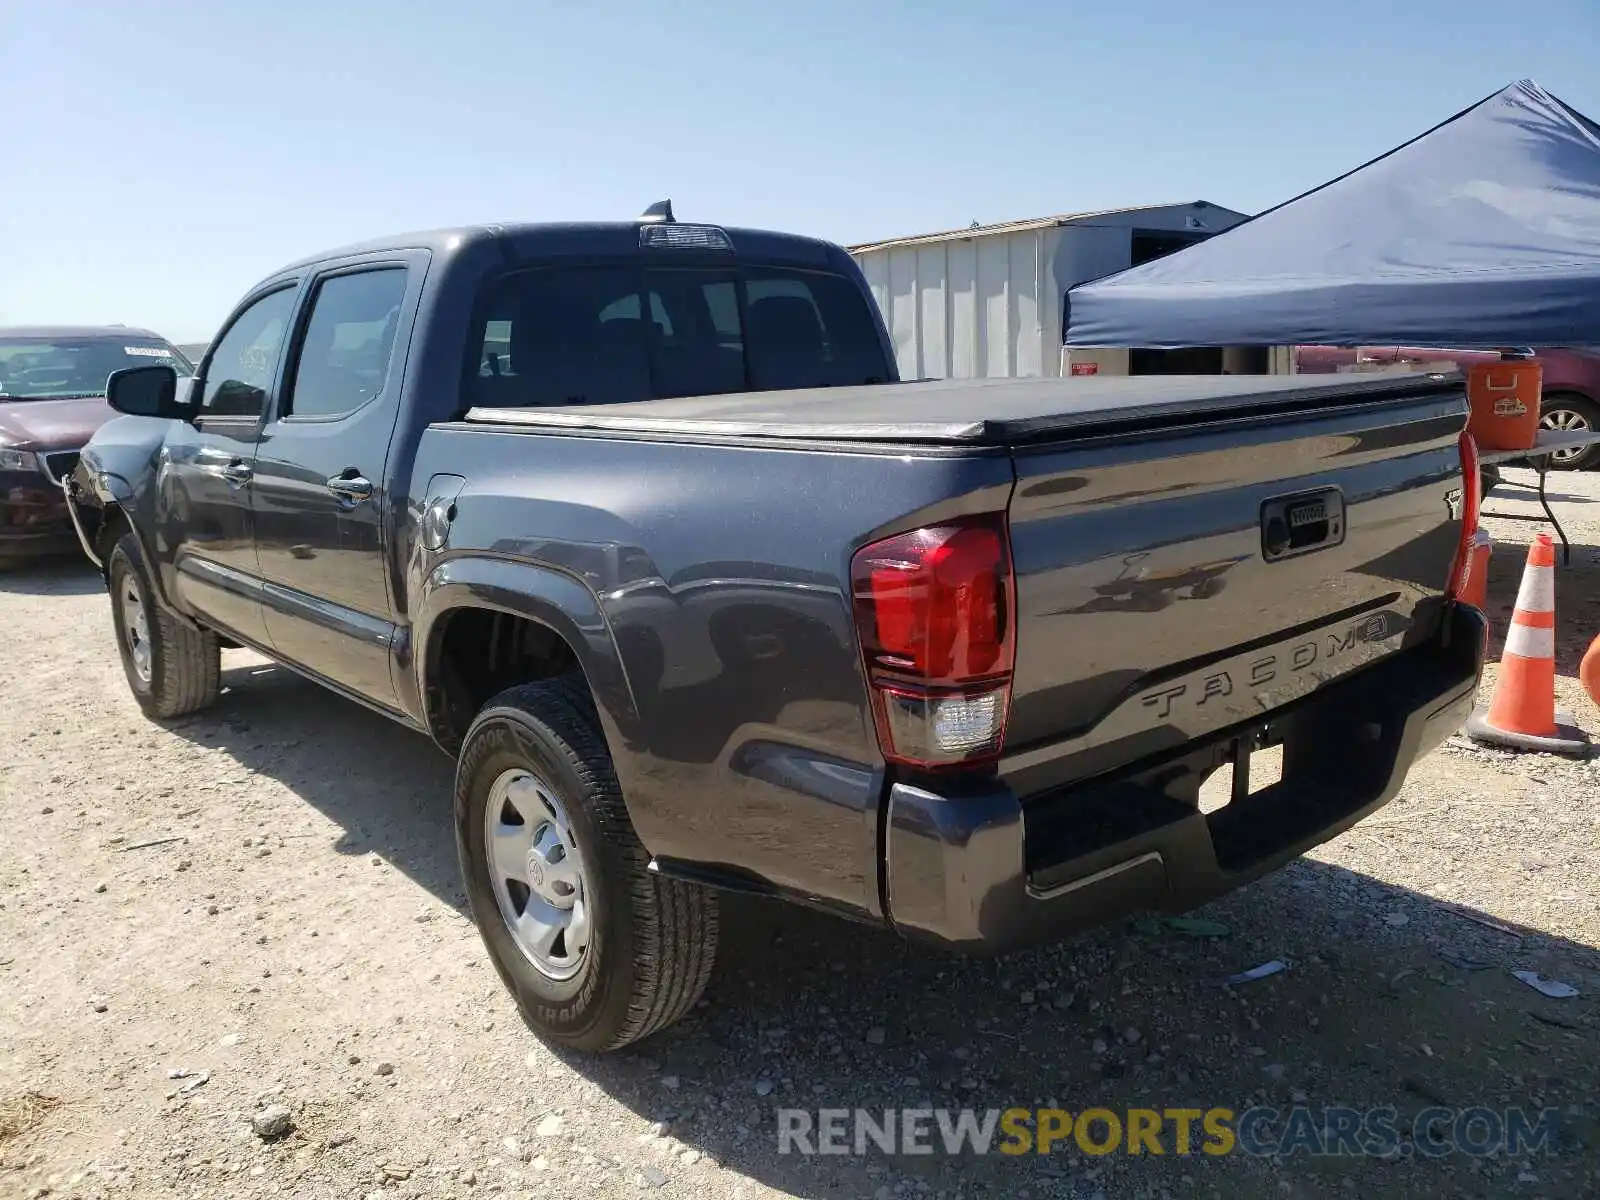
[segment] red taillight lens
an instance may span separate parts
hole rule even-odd
[[[852,560],[852,582],[857,620],[882,751],[892,761],[927,767],[965,766],[997,758],[1003,741],[1015,649],[1012,569],[1004,514],[987,514],[902,534],[861,548]]]
[[[856,556],[857,571],[866,574],[865,596],[857,575],[857,601],[867,601],[874,628],[873,654],[876,664],[930,681],[959,681],[1010,668],[999,666],[1006,627],[1006,580],[1009,570],[1003,530],[979,526],[943,526],[913,531],[867,547]]]
[[[1459,598],[1466,585],[1472,562],[1473,540],[1479,525],[1482,495],[1481,468],[1478,450],[1474,438],[1464,430],[1459,436],[1458,443],[1463,475],[1463,497],[1459,540],[1446,591],[1451,600]]]

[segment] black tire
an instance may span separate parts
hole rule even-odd
[[[458,851],[468,902],[490,957],[528,1025],[542,1037],[587,1053],[615,1050],[657,1032],[682,1018],[698,1001],[712,972],[718,935],[718,906],[713,891],[648,872],[648,855],[633,830],[587,688],[578,676],[514,687],[493,698],[469,727],[458,761],[454,800]],[[516,770],[531,770],[559,792],[584,866],[584,889],[589,907],[589,939],[576,975],[562,982],[541,971],[521,951],[496,898],[485,835],[488,803],[497,778]]]
[[[212,704],[220,694],[220,647],[215,634],[193,628],[165,610],[154,598],[154,591],[137,539],[130,531],[116,543],[107,565],[107,578],[112,600],[112,613],[122,665],[135,698],[147,716],[163,721],[198,711]],[[137,667],[124,601],[129,595],[130,584],[136,585],[138,602],[143,609],[149,656],[148,678]]]
[[[1583,396],[1568,392],[1552,392],[1544,395],[1541,404],[1541,427],[1558,430],[1600,432],[1600,406]],[[1562,462],[1552,457],[1550,464],[1553,470],[1584,470],[1600,465],[1600,445],[1591,444],[1573,457]]]

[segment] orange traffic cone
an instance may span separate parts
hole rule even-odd
[[[1597,706],[1600,706],[1600,636],[1597,636],[1586,651],[1579,668],[1579,678],[1588,694]]]
[[[1465,727],[1469,738],[1518,749],[1577,755],[1586,754],[1587,737],[1566,714],[1555,711],[1555,605],[1554,554],[1551,536],[1539,534],[1530,549],[1502,654],[1499,673],[1488,709],[1475,710]]]

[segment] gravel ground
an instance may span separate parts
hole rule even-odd
[[[143,721],[128,694],[111,645],[108,603],[93,574],[69,562],[0,577],[0,626],[9,631],[0,807],[0,1196],[254,1197],[793,1197],[1600,1196],[1600,887],[1600,764],[1448,745],[1417,765],[1400,800],[1312,856],[1203,910],[1227,931],[1211,938],[1136,923],[995,962],[943,956],[813,914],[752,901],[725,905],[724,951],[705,1003],[689,1020],[624,1055],[589,1061],[549,1050],[522,1027],[463,912],[448,817],[451,764],[426,742],[245,653],[225,655],[227,693],[213,711],[165,729]],[[1554,1109],[1555,1141],[1544,1155],[1347,1157],[1083,1154],[1070,1144],[1047,1156],[780,1156],[778,1107],[1279,1107],[1393,1107],[1399,1127],[1428,1106]],[[1560,697],[1593,733],[1600,716],[1574,682],[1577,660],[1600,620],[1600,474],[1555,476],[1552,491],[1575,544],[1573,567],[1559,572]],[[1532,524],[1494,517],[1493,607],[1511,603]],[[1577,998],[1547,999],[1509,974],[1527,968],[1578,987]],[[1229,989],[1218,978],[1272,959],[1288,970]],[[1509,489],[1491,496],[1490,511],[1526,517],[1532,500]]]

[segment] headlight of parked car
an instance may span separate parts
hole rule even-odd
[[[0,448],[0,470],[19,471],[34,471],[38,469],[38,462],[35,455],[31,452],[19,450]]]

